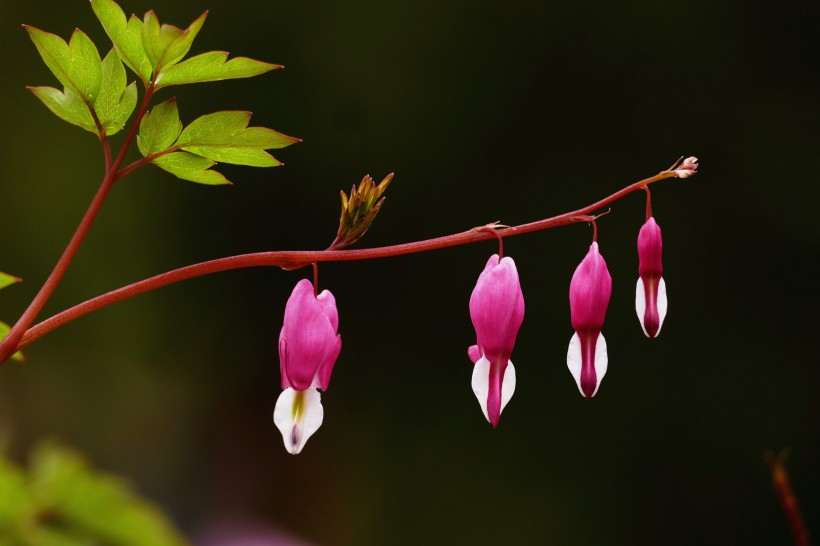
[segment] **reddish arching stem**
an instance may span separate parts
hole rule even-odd
[[[204,262],[173,270],[117,289],[72,307],[44,321],[29,329],[14,348],[15,352],[27,346],[46,334],[84,315],[122,300],[171,284],[196,277],[229,270],[253,267],[278,267],[286,269],[296,269],[320,262],[365,260],[391,257],[452,247],[498,238],[523,234],[572,224],[589,220],[589,214],[653,183],[676,176],[674,172],[668,170],[630,185],[597,202],[577,210],[530,223],[488,231],[485,226],[454,234],[426,240],[390,246],[367,249],[349,250],[286,251],[261,252],[227,257]]]
[[[25,333],[51,296],[67,270],[88,232],[113,185],[121,176],[118,171],[135,136],[154,91],[154,84],[147,85],[145,96],[129,131],[115,160],[109,164],[110,158],[110,150],[108,141],[104,136],[100,137],[108,167],[99,188],[87,210],[60,258],[38,293],[4,339],[0,343],[0,364],[6,362],[18,349],[16,348]],[[101,129],[99,121],[94,113],[95,124]]]

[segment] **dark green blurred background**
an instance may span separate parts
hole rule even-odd
[[[54,332],[27,350],[28,362],[0,369],[0,421],[20,459],[39,438],[55,437],[87,453],[101,468],[129,476],[141,492],[160,503],[197,544],[224,521],[256,522],[322,545],[513,544],[608,545],[790,545],[789,531],[761,455],[790,445],[789,469],[811,533],[820,538],[820,360],[817,349],[818,153],[820,142],[820,5],[816,2],[569,2],[516,3],[405,1],[298,2],[126,0],[126,12],[157,9],[161,21],[185,26],[205,9],[212,11],[192,53],[222,49],[288,66],[258,78],[174,88],[183,122],[217,109],[250,109],[256,123],[305,139],[275,155],[288,165],[279,169],[225,168],[235,187],[206,187],[182,181],[149,166],[118,184],[43,317],[105,291],[191,262],[258,250],[325,248],[336,233],[339,192],[370,172],[375,178],[397,172],[381,215],[359,246],[377,246],[442,235],[490,222],[521,223],[577,208],[666,167],[681,154],[701,157],[701,173],[689,180],[663,182],[653,192],[656,218],[663,230],[670,311],[659,340],[645,340],[635,315],[636,236],[643,219],[643,195],[627,197],[599,225],[599,241],[615,283],[606,326],[611,368],[593,401],[582,400],[564,363],[570,327],[567,294],[570,276],[589,245],[590,229],[583,225],[509,239],[505,248],[518,264],[528,310],[513,357],[518,373],[518,389],[495,432],[484,420],[471,390],[467,346],[475,341],[466,303],[494,243],[387,260],[321,266],[321,285],[337,295],[344,345],[325,403],[325,423],[298,458],[287,454],[270,416],[280,390],[276,342],[287,295],[304,273],[264,269],[229,272],[176,285],[105,309]],[[55,118],[23,86],[56,84],[19,25],[24,22],[68,37],[75,26],[85,29],[104,53],[110,46],[87,1],[0,0],[3,133],[0,154],[0,269],[25,278],[25,284],[2,291],[0,318],[14,322],[57,260],[102,177],[102,157],[94,137]]]

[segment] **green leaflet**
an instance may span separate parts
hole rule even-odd
[[[263,150],[284,147],[300,140],[263,127],[247,127],[251,116],[250,112],[236,111],[217,112],[200,117],[183,129],[179,119],[176,100],[172,98],[158,105],[143,118],[137,140],[138,147],[144,157],[161,154],[151,160],[156,165],[182,179],[210,185],[231,184],[223,175],[209,169],[217,162],[263,167],[277,166],[282,164]]]
[[[214,161],[239,165],[258,167],[271,167],[283,165],[279,161],[270,154],[260,149],[247,147],[234,147],[226,146],[222,147],[214,146],[186,146],[182,149],[207,158]]]
[[[77,29],[73,33],[68,46],[70,57],[68,68],[69,78],[74,82],[83,98],[93,103],[98,95],[101,83],[101,59],[97,48],[85,33]]]
[[[230,184],[224,176],[209,169],[217,162],[260,167],[270,167],[282,164],[264,150],[285,147],[300,140],[263,127],[247,127],[251,116],[250,112],[238,111],[226,111],[209,114],[196,119],[180,132],[176,102],[172,99],[155,108],[141,126],[138,144],[143,155],[155,154],[166,150],[170,152],[151,160],[158,166],[182,179],[207,184]]]
[[[171,67],[180,61],[189,51],[194,40],[203,26],[208,14],[207,10],[201,15],[185,30],[180,33],[168,47],[165,53],[161,64],[165,67]]]
[[[146,113],[141,122],[137,141],[138,147],[143,156],[147,156],[165,150],[174,144],[182,130],[182,125],[179,119],[175,97],[155,106],[150,112]]]
[[[177,145],[181,146],[188,145],[207,145],[220,143],[230,139],[231,135],[235,134],[243,130],[249,122],[252,113],[245,111],[223,111],[201,116],[188,125],[182,132],[177,141]]]
[[[142,40],[144,49],[155,71],[159,69],[170,67],[182,59],[189,50],[193,41],[202,27],[207,16],[207,12],[204,13],[191,24],[188,29],[182,30],[172,25],[160,24],[156,15],[153,11],[148,11],[144,17],[142,32]]]
[[[186,152],[175,152],[161,156],[153,160],[154,164],[182,179],[209,185],[219,185],[232,184],[223,175],[215,171],[208,169],[216,163],[203,157]]]
[[[45,32],[34,27],[26,26],[29,35],[47,66],[62,84],[84,100],[91,101],[95,100],[100,87],[101,79],[101,61],[96,48],[89,38],[81,30],[75,30],[68,45],[60,36]]]
[[[251,116],[250,112],[236,111],[225,111],[206,115],[197,119],[182,131],[175,145],[180,148],[215,161],[243,165],[265,167],[282,165],[279,161],[263,150],[273,148],[281,148],[300,141],[267,128],[257,127],[247,127]]]
[[[141,20],[133,15],[127,21],[124,13],[118,4],[112,0],[91,0],[92,8],[115,47],[123,62],[132,70],[146,83],[150,81],[153,70],[151,63],[147,56],[142,42],[143,24]]]
[[[86,104],[67,88],[63,91],[49,87],[29,87],[29,90],[33,92],[53,113],[63,120],[80,127],[92,133],[97,134],[97,128]]]
[[[0,271],[0,290],[6,287],[16,283],[21,282],[22,279],[5,273]]]
[[[113,48],[102,62],[102,80],[99,94],[93,105],[101,124],[105,130],[107,135],[113,135],[121,130],[137,105],[137,90],[134,81],[126,88],[126,74],[122,62]]]
[[[252,77],[282,67],[279,65],[271,64],[244,57],[237,57],[227,61],[228,53],[221,51],[213,51],[198,55],[168,68],[158,79],[157,84],[158,88],[176,85]]]
[[[178,28],[170,25],[161,26],[155,13],[151,10],[146,13],[143,20],[142,35],[142,40],[144,49],[155,71],[158,67],[165,51],[172,41],[180,35],[182,31]]]

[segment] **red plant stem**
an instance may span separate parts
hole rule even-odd
[[[676,176],[674,172],[667,170],[657,175],[634,183],[597,202],[577,210],[534,222],[495,230],[488,232],[484,226],[459,233],[427,240],[376,248],[352,250],[286,251],[261,252],[221,258],[192,265],[161,274],[112,291],[72,307],[40,323],[28,330],[17,345],[14,351],[22,349],[46,334],[84,315],[122,300],[171,284],[196,277],[229,270],[253,267],[279,267],[290,270],[307,266],[315,262],[348,261],[384,258],[429,251],[489,240],[498,237],[518,235],[588,221],[589,214],[655,182]]]
[[[38,293],[4,339],[0,345],[0,364],[4,363],[18,350],[17,346],[28,329],[51,296],[67,270],[88,232],[113,185],[120,177],[118,171],[132,142],[136,135],[141,120],[146,110],[154,91],[153,83],[146,88],[146,93],[140,108],[116,158],[106,171],[100,186],[90,205],[56,265]],[[108,141],[101,138],[105,151],[108,147]],[[106,164],[110,157],[110,149],[106,154]]]
[[[141,167],[150,163],[157,158],[177,151],[180,148],[173,146],[158,153],[151,154],[133,162],[127,166],[120,169],[117,176],[121,178]]]
[[[111,170],[112,162],[112,158],[110,144],[107,138],[106,132],[99,119],[96,112],[89,102],[85,102],[88,108],[97,128],[99,140],[103,149],[105,166],[105,172],[107,173]]]

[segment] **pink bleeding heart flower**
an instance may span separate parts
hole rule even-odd
[[[576,269],[571,281],[569,293],[571,320],[575,333],[571,339],[567,355],[567,365],[582,395],[589,398],[595,395],[606,372],[608,363],[606,342],[601,332],[611,294],[612,282],[604,259],[599,251],[597,242],[593,242],[587,254]]]
[[[290,453],[298,455],[307,440],[319,427],[323,420],[323,410],[318,389],[327,389],[335,362],[341,350],[341,338],[338,334],[338,314],[334,296],[327,289],[316,297],[313,285],[309,280],[303,279],[297,283],[286,305],[283,325],[279,340],[279,349],[282,392],[277,401],[273,416],[274,422],[282,433],[285,446]]]
[[[524,318],[524,301],[515,264],[510,257],[500,258],[496,253],[488,261],[476,284],[471,296],[469,305],[472,322],[476,333],[477,344],[468,348],[468,355],[474,364],[472,387],[485,417],[496,428],[502,411],[512,397],[516,382],[515,369],[510,359],[516,336]]]
[[[662,243],[661,230],[651,215],[641,229],[639,233],[637,245],[639,258],[639,276],[636,289],[636,311],[644,333],[650,338],[655,338],[659,333],[667,312],[667,298],[665,281],[662,276],[663,270],[661,258],[662,254]]]

